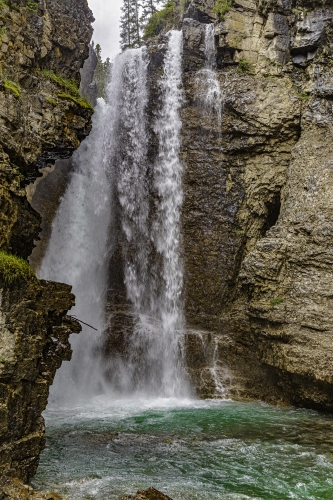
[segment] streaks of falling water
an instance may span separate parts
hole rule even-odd
[[[102,332],[105,326],[104,309],[108,284],[106,270],[107,266],[108,244],[107,236],[111,218],[111,200],[107,169],[108,165],[103,155],[104,132],[108,125],[110,110],[103,100],[99,100],[93,119],[92,132],[73,156],[74,169],[70,182],[61,202],[52,226],[52,233],[45,255],[37,274],[40,278],[67,283],[73,285],[73,292],[76,296],[76,305],[70,312],[83,321],[92,325]],[[98,335],[84,325],[82,333],[71,337],[73,355],[71,363],[65,363],[57,373],[51,393],[57,399],[75,398],[82,392],[88,394],[95,391],[98,377],[96,370],[97,365],[94,352],[98,342]]]
[[[222,120],[222,94],[220,84],[218,80],[216,69],[216,53],[214,35],[214,24],[207,24],[205,28],[205,44],[204,51],[206,62],[204,68],[197,73],[197,83],[199,88],[198,97],[199,101],[209,113],[214,113],[217,117],[219,129],[221,128]]]
[[[161,81],[161,109],[155,124],[155,131],[159,140],[159,152],[154,169],[154,187],[158,201],[153,213],[149,214],[147,106],[147,53],[145,48],[128,50],[116,58],[108,91],[108,105],[99,104],[95,114],[92,133],[76,153],[74,172],[55,219],[48,248],[39,273],[40,277],[70,283],[77,298],[77,304],[73,312],[82,320],[97,327],[101,333],[105,328],[105,313],[109,258],[118,236],[124,265],[124,280],[127,292],[127,298],[131,305],[134,325],[132,333],[126,336],[127,357],[114,356],[108,363],[98,358],[97,341],[92,340],[91,332],[84,327],[83,333],[72,342],[74,352],[72,362],[60,370],[58,386],[63,393],[64,380],[73,380],[78,393],[83,392],[87,396],[104,382],[103,374],[107,372],[111,390],[125,394],[142,393],[161,396],[175,396],[187,393],[182,360],[182,294],[183,275],[180,257],[180,212],[182,201],[182,168],[179,159],[181,122],[179,112],[182,100],[182,33],[171,30],[164,65],[164,75]],[[150,217],[153,231],[148,231]]]
[[[135,78],[131,77],[131,71],[127,71],[127,80],[130,90],[127,103],[123,95],[122,137],[121,141],[122,161],[116,162],[123,235],[122,240],[127,296],[132,305],[134,316],[133,332],[127,336],[127,354],[125,358],[116,356],[111,361],[109,372],[113,387],[122,394],[137,393],[168,397],[187,394],[182,357],[182,329],[183,325],[181,296],[183,281],[183,275],[180,257],[180,212],[182,201],[182,167],[179,160],[181,123],[179,112],[182,100],[182,32],[170,31],[164,65],[164,75],[161,81],[161,109],[155,124],[155,131],[159,140],[159,154],[154,166],[154,190],[157,194],[158,201],[154,211],[149,215],[148,196],[146,175],[147,165],[147,125],[145,115],[147,95],[143,90],[139,91]],[[150,216],[152,232],[148,230]],[[155,255],[155,260],[151,261],[151,255]],[[135,109],[137,116],[131,116]]]
[[[164,75],[161,81],[163,104],[159,117],[155,125],[155,131],[159,139],[159,153],[155,168],[154,186],[158,195],[159,201],[157,212],[157,219],[153,227],[154,239],[157,251],[162,257],[162,289],[159,300],[159,313],[161,321],[161,342],[164,367],[163,383],[165,390],[174,395],[185,390],[184,374],[182,366],[182,357],[179,349],[182,345],[183,314],[182,303],[183,271],[181,259],[181,208],[183,200],[182,179],[182,167],[179,156],[181,143],[180,138],[182,123],[180,117],[180,110],[182,103],[182,52],[183,36],[181,31],[170,31],[169,36],[168,48],[164,63]]]

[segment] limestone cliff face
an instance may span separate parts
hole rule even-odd
[[[186,106],[183,115],[183,145],[185,206],[183,214],[184,228],[184,255],[186,274],[186,311],[190,331],[187,338],[189,368],[201,395],[217,395],[212,369],[227,393],[241,397],[255,397],[333,410],[332,362],[333,358],[331,309],[332,285],[332,118],[333,7],[330,2],[278,0],[274,1],[235,0],[222,21],[217,19],[211,9],[212,2],[207,1],[204,8],[193,0],[184,18]],[[216,122],[196,102],[196,74],[202,63],[204,23],[203,10],[215,27],[218,75],[223,93],[223,113],[222,134],[218,133]]]
[[[26,186],[37,177],[41,176],[39,169],[46,167],[51,168],[57,158],[69,158],[90,130],[91,107],[80,96],[72,79],[80,82],[80,69],[89,54],[88,46],[92,32],[92,14],[85,0],[42,0],[34,2],[8,0],[1,8],[0,77],[0,250],[26,258],[30,255],[40,229],[40,216],[30,205],[26,196]],[[45,438],[42,412],[46,407],[49,387],[62,361],[71,359],[71,351],[68,339],[69,335],[80,330],[80,326],[65,315],[75,302],[69,286],[39,280],[32,275],[18,277],[11,281],[0,271],[0,394],[0,473],[26,481],[35,473]],[[8,491],[3,498],[19,498],[20,485],[1,478],[2,489]],[[27,499],[31,493],[26,492]]]

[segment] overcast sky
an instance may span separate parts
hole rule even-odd
[[[88,0],[89,5],[93,12],[95,19],[96,19],[93,25],[94,29],[93,39],[96,44],[99,43],[102,48],[102,57],[104,61],[108,57],[113,58],[119,51],[119,31],[120,9],[122,4],[122,0]]]

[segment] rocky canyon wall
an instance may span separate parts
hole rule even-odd
[[[187,322],[190,330],[187,337],[188,364],[199,393],[206,396],[229,394],[239,397],[250,397],[333,410],[332,362],[333,357],[331,312],[332,290],[332,185],[331,174],[332,152],[332,106],[333,6],[328,2],[279,0],[267,2],[246,0],[235,0],[222,21],[212,12],[213,2],[192,2],[185,13],[183,23],[185,45],[184,74],[186,101],[183,113],[183,159],[185,167],[184,186],[183,236],[186,277],[185,287]],[[222,130],[196,99],[196,75],[203,63],[204,24],[209,21],[215,23],[218,76],[223,94],[223,111]]]
[[[90,131],[92,107],[79,93],[80,70],[89,53],[93,16],[85,0],[41,0],[37,2],[22,0],[1,1],[0,31],[0,162],[1,188],[0,205],[0,295],[1,299],[0,356],[0,474],[26,481],[35,473],[45,441],[44,423],[41,414],[47,403],[49,387],[62,361],[71,359],[71,349],[68,340],[70,334],[80,332],[80,326],[66,314],[75,302],[69,286],[38,280],[24,259],[30,255],[40,230],[41,216],[29,205],[25,188],[41,174],[40,169],[51,168],[56,160],[68,158]],[[18,484],[2,477],[0,498],[25,498],[33,494]]]
[[[184,201],[182,215],[182,248],[185,280],[184,295],[186,322],[186,360],[192,382],[202,397],[230,396],[256,399],[333,410],[333,392],[331,363],[333,359],[331,313],[332,280],[331,259],[331,202],[333,185],[331,179],[332,136],[333,8],[330,2],[289,0],[236,0],[218,3],[226,7],[221,15],[216,12],[214,0],[193,0],[182,6],[176,5],[173,21],[166,17],[164,31],[148,40],[149,66],[149,131],[150,135],[148,180],[152,207],[158,198],[152,183],[152,171],[157,152],[157,139],[154,131],[167,38],[166,31],[173,27],[183,30],[184,43],[183,64],[182,152]],[[107,341],[107,353],[126,352],[126,339],[132,330],[131,308],[126,299],[121,252],[118,248],[111,259],[110,306],[111,326]],[[222,95],[222,121],[215,109],[206,106],[200,89],[202,72],[207,66],[205,40],[207,24],[214,24],[215,72]]]

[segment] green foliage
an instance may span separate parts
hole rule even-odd
[[[19,84],[16,83],[10,80],[4,78],[3,81],[5,89],[13,93],[16,98],[20,99],[22,95],[21,89],[19,85]]]
[[[2,39],[2,36],[6,35],[7,31],[5,27],[1,27],[0,30],[0,39]]]
[[[239,59],[238,72],[243,73],[252,73],[253,71],[253,65],[251,62],[244,58]]]
[[[20,170],[19,166],[15,165],[16,164],[11,163],[12,168],[14,168],[17,172],[18,175],[20,179],[20,181],[24,181],[25,180],[25,176],[20,172]]]
[[[78,97],[72,95],[67,93],[60,93],[59,95],[58,93],[58,98],[71,100],[73,102],[79,106],[83,108],[88,109],[92,111],[94,111],[94,109],[92,105],[83,97],[82,96]]]
[[[55,99],[51,98],[45,98],[46,101],[50,104],[54,106],[58,105],[57,104],[57,101]]]
[[[293,14],[298,15],[302,13],[305,15],[307,14],[307,10],[306,9],[294,8],[293,7],[292,12]]]
[[[27,4],[26,9],[31,12],[33,13],[37,13],[38,11],[38,3],[34,2],[31,0],[27,0]]]
[[[0,10],[2,10],[6,8],[8,8],[8,0],[0,0]]]
[[[140,7],[139,0],[123,0],[123,4],[121,8],[122,14],[120,20],[120,41],[122,50],[129,48],[139,47],[141,43],[140,16],[139,18]]]
[[[214,11],[218,15],[221,20],[224,20],[225,18],[225,14],[232,9],[232,0],[217,0],[215,5],[213,9],[213,13]]]
[[[285,301],[285,298],[281,297],[277,297],[277,298],[271,300],[270,302],[270,306],[273,307],[282,303]]]
[[[298,98],[305,101],[309,100],[310,96],[304,93],[302,93],[298,92],[297,95]]]
[[[70,100],[76,104],[81,107],[89,110],[94,111],[94,109],[90,103],[83,97],[81,95],[79,91],[79,85],[75,79],[68,79],[62,76],[63,75],[56,74],[51,70],[43,69],[40,74],[46,78],[48,78],[53,81],[58,85],[69,91],[58,94],[58,98],[66,99]],[[52,99],[46,98],[50,104],[56,105],[56,101]]]
[[[158,35],[169,23],[172,24],[175,20],[175,15],[177,11],[175,1],[169,0],[166,4],[163,9],[154,13],[149,19],[147,25],[145,26],[145,30],[143,38],[145,40],[151,37]]]
[[[78,82],[73,78],[72,79],[68,79],[64,77],[61,75],[55,73],[51,70],[44,69],[41,71],[41,75],[53,81],[59,85],[59,86],[63,87],[68,90],[74,95],[78,97],[80,97],[79,86]]]
[[[96,54],[97,58],[97,65],[94,74],[94,82],[96,83],[98,90],[98,97],[106,98],[106,90],[112,65],[109,57],[104,62],[102,59],[102,50],[100,45],[98,43],[94,48],[94,44],[92,44]]]
[[[21,278],[26,280],[31,277],[36,277],[34,272],[27,261],[21,258],[14,255],[9,254],[3,251],[0,251],[0,273],[3,277],[6,283],[9,284],[18,279]]]

